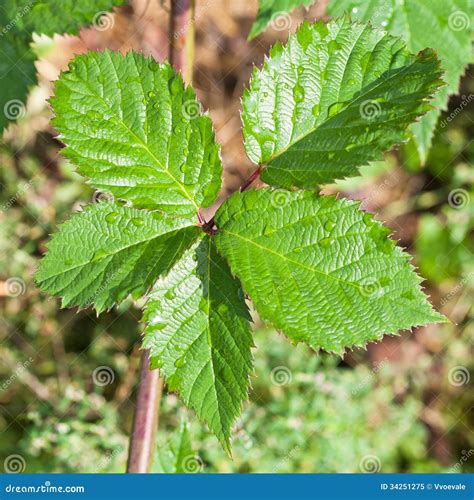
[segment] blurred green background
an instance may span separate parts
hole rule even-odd
[[[362,176],[324,189],[363,201],[363,209],[374,212],[394,230],[394,238],[413,255],[433,304],[451,319],[452,324],[436,325],[388,338],[363,350],[348,352],[344,358],[315,354],[301,345],[296,347],[255,318],[255,370],[250,397],[235,428],[232,460],[224,453],[215,439],[165,386],[161,403],[157,449],[161,449],[177,430],[182,419],[189,420],[189,433],[201,472],[466,472],[474,470],[474,436],[472,432],[472,362],[474,274],[474,186],[474,79],[471,67],[463,80],[460,95],[452,97],[448,111],[442,116],[428,163],[421,168],[409,146],[388,155],[386,160],[362,169]],[[0,470],[15,460],[27,472],[124,472],[138,377],[141,304],[128,301],[98,318],[93,311],[60,310],[58,301],[41,294],[32,277],[49,235],[80,205],[101,200],[58,154],[61,146],[49,125],[50,113],[46,103],[54,79],[74,53],[107,46],[125,51],[130,47],[160,55],[166,34],[166,17],[157,3],[156,9],[142,12],[139,36],[134,28],[138,20],[126,9],[117,14],[113,31],[84,30],[79,37],[35,37],[40,85],[32,90],[25,113],[5,132],[0,152]],[[223,0],[198,20],[195,84],[198,94],[215,122],[226,168],[224,194],[235,189],[251,167],[243,152],[238,114],[239,100],[253,61],[259,62],[276,34],[269,33],[249,45],[245,39],[255,12],[255,2],[235,2],[230,11]],[[146,2],[131,2],[138,13]]]

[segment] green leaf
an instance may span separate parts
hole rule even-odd
[[[48,245],[48,252],[42,261],[35,279],[43,290],[53,295],[63,297],[62,307],[74,305],[85,306],[93,304],[99,313],[132,294],[136,297],[143,295],[159,276],[168,270],[197,237],[200,231],[197,227],[190,226],[189,220],[166,217],[158,212],[150,212],[122,206],[109,202],[104,202],[88,206],[83,212],[77,214],[60,226]]]
[[[303,24],[297,33],[290,37],[286,46],[275,45],[260,71],[254,71],[250,87],[244,94],[242,115],[246,150],[251,160],[265,166],[261,178],[266,183],[282,187],[315,188],[318,184],[357,174],[359,167],[380,158],[383,152],[407,138],[407,127],[428,109],[426,100],[441,84],[439,63],[431,49],[414,56],[407,51],[404,42],[368,25],[352,23],[346,18],[327,23]]]
[[[259,6],[257,16],[255,21],[247,38],[250,40],[254,38],[266,29],[271,22],[275,22],[278,29],[285,28],[289,28],[290,24],[289,19],[289,13],[295,9],[302,6],[308,7],[316,1],[314,0],[259,0]]]
[[[158,367],[165,378],[170,389],[179,392],[185,404],[194,410],[202,421],[206,422],[226,450],[230,453],[230,429],[235,419],[240,413],[242,401],[246,399],[252,367],[250,318],[240,284],[230,273],[227,263],[218,254],[211,239],[207,236],[183,256],[167,276],[158,280],[154,286],[145,308],[144,319],[147,323],[142,347],[150,349],[152,367]]]
[[[96,24],[100,29],[105,25],[103,19],[101,24],[100,17],[114,7],[123,4],[125,0],[3,0],[0,9],[0,26],[5,26],[9,31],[13,31],[29,40],[33,32],[50,36],[56,33],[77,34],[82,26]]]
[[[182,79],[167,63],[162,65],[133,52],[123,55],[107,51],[99,53],[93,52],[77,57],[70,65],[70,71],[62,75],[56,85],[55,96],[51,101],[57,116],[53,123],[60,133],[60,138],[67,146],[62,153],[79,167],[79,172],[90,179],[90,183],[98,189],[131,201],[136,207],[158,209],[172,215],[194,217],[197,208],[209,206],[215,201],[221,185],[222,166],[210,118],[202,114],[192,88],[184,88]]]
[[[36,70],[34,64],[34,58],[27,44],[12,33],[7,33],[0,37],[0,132],[11,122],[23,116],[25,112],[25,105],[29,87],[36,84]]]
[[[371,22],[377,26],[381,26],[392,34],[404,37],[410,50],[417,51],[430,47],[436,51],[446,72],[445,79],[448,85],[438,93],[433,101],[434,110],[427,114],[420,122],[415,124],[412,128],[420,157],[423,164],[431,146],[433,134],[441,111],[446,109],[449,95],[458,92],[460,78],[464,73],[466,65],[474,61],[471,44],[471,36],[474,19],[474,0],[406,0],[402,2],[394,0],[332,0],[329,4],[329,14],[338,16],[345,12],[349,13],[354,19]]]
[[[220,208],[216,216],[218,231],[215,240],[219,252],[228,259],[232,272],[238,276],[262,318],[270,321],[294,342],[304,341],[314,348],[342,354],[345,348],[365,345],[369,341],[380,339],[385,334],[432,322],[442,321],[444,317],[433,310],[419,287],[420,279],[409,263],[410,258],[387,237],[390,231],[370,215],[359,210],[356,202],[328,197],[319,198],[313,193],[263,189],[234,195]]]
[[[179,473],[192,473],[199,472],[202,466],[202,462],[196,453],[194,452],[185,420],[183,419],[178,429],[166,443],[158,451],[158,466],[159,472],[170,474]]]

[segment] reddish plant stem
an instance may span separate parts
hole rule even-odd
[[[133,429],[130,441],[129,455],[127,469],[128,473],[145,473],[151,471],[153,460],[153,449],[155,445],[159,414],[159,408],[163,383],[158,369],[150,370],[149,366],[150,362],[148,350],[142,350],[141,367]],[[192,75],[194,44],[194,16],[195,0],[172,0],[170,16],[170,37],[169,58],[170,62],[176,70],[181,72],[186,83],[190,83]],[[198,210],[198,218],[201,225],[206,224],[201,214]]]
[[[177,71],[181,71],[184,79],[187,84],[191,83],[192,77],[192,63],[194,51],[194,20],[195,0],[172,0],[171,5],[170,24],[169,28],[170,46],[169,59],[171,64]]]
[[[127,470],[130,473],[143,473],[150,472],[153,460],[153,446],[154,448],[159,415],[159,405],[161,398],[162,381],[159,375],[159,369],[150,370],[149,365],[149,354],[148,350],[142,350],[140,377],[134,421],[133,432],[131,437]]]
[[[264,165],[260,165],[241,186],[239,189],[240,193],[246,191],[259,177],[264,168]],[[213,216],[209,221],[202,224],[203,230],[208,233],[212,235],[216,233],[215,224],[215,219]],[[199,218],[199,212],[198,215]]]
[[[240,192],[242,192],[249,188],[254,181],[258,178],[263,170],[264,166],[265,165],[260,165],[257,170],[253,172],[249,178],[244,182],[240,188]]]

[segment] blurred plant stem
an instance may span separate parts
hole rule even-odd
[[[169,35],[170,44],[169,51],[169,58],[170,62],[176,71],[180,71],[186,84],[190,84],[192,80],[194,53],[195,31],[195,0],[172,0],[171,5]]]
[[[127,473],[143,473],[150,472],[153,464],[153,451],[155,444],[163,382],[159,375],[159,369],[150,370],[149,350],[142,350],[141,367],[133,429],[130,441]],[[194,54],[194,44],[195,32],[194,28],[195,8],[195,0],[171,0],[169,39],[170,43],[169,50],[169,59],[175,70],[181,72],[186,83],[191,83]]]
[[[127,472],[132,473],[143,473],[150,472],[153,460],[153,448],[155,444],[155,440],[159,417],[159,409],[163,382],[159,375],[159,369],[150,370],[149,365],[150,363],[148,350],[142,350],[140,377],[134,421],[133,430],[130,442]]]

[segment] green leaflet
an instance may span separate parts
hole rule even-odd
[[[419,287],[420,279],[409,263],[410,258],[387,237],[390,231],[368,214],[362,213],[355,202],[328,197],[319,198],[310,192],[293,192],[264,189],[234,195],[218,210],[216,221],[219,231],[215,238],[218,249],[229,261],[232,272],[239,277],[261,316],[283,331],[294,342],[304,341],[314,348],[342,354],[347,347],[364,346],[368,341],[380,339],[384,334],[432,322],[443,321],[444,317],[433,310]]]
[[[448,85],[438,93],[432,103],[435,109],[429,112],[420,122],[413,125],[412,129],[421,161],[424,163],[430,148],[435,128],[442,110],[446,109],[449,95],[458,92],[460,78],[464,73],[466,65],[473,62],[471,36],[474,19],[474,0],[405,0],[401,2],[394,0],[331,0],[329,4],[329,14],[336,16],[342,15],[346,11],[356,20],[371,21],[374,25],[383,27],[392,34],[404,37],[410,50],[417,51],[430,47],[438,53],[443,68],[446,72],[445,79]]]
[[[167,63],[162,65],[133,52],[123,55],[107,51],[99,53],[90,52],[77,58],[71,63],[69,72],[63,73],[56,85],[55,96],[51,101],[56,115],[54,125],[60,133],[60,138],[67,146],[62,153],[79,167],[79,172],[90,179],[90,183],[97,188],[133,202],[135,207],[159,209],[169,214],[195,218],[196,208],[209,206],[215,201],[221,185],[222,167],[210,117],[202,115],[192,87],[184,87],[182,79]]]
[[[63,33],[76,34],[83,25],[94,24],[102,29],[112,23],[111,18],[106,19],[101,17],[115,5],[122,5],[124,0],[2,0],[0,7],[0,86],[1,90],[0,101],[0,132],[11,122],[22,117],[25,112],[25,105],[28,92],[28,88],[36,84],[36,70],[34,64],[35,57],[29,46],[33,32],[50,35],[57,33]]]
[[[271,22],[275,23],[277,29],[289,29],[290,25],[289,13],[300,6],[308,7],[316,1],[314,0],[259,0],[259,7],[256,19],[248,36],[249,40],[254,38],[266,29],[266,28]]]
[[[100,22],[100,16],[111,10],[115,6],[123,5],[124,0],[3,0],[0,9],[0,25],[6,26],[9,31],[13,31],[29,41],[33,32],[51,36],[56,33],[77,34],[82,26],[96,24],[100,29],[105,25]]]
[[[201,461],[194,451],[192,446],[186,422],[183,418],[178,429],[166,443],[158,449],[158,455],[157,459],[158,471],[168,474],[181,473],[195,473],[200,472],[202,465]]]
[[[407,139],[407,127],[429,109],[425,100],[441,86],[439,61],[431,50],[425,50],[416,56],[409,53],[402,41],[368,25],[351,23],[348,19],[339,19],[329,23],[303,24],[295,35],[291,35],[286,46],[275,45],[261,70],[254,71],[249,90],[244,92],[242,116],[246,150],[251,160],[266,165],[260,178],[266,183],[282,187],[316,188],[318,184],[331,182],[339,178],[356,175],[359,167],[381,157],[384,151]]]
[[[170,389],[178,391],[186,405],[196,411],[199,418],[204,421],[219,439],[225,449],[230,453],[230,429],[235,419],[240,413],[242,401],[246,399],[252,367],[250,318],[240,283],[233,278],[226,262],[218,254],[210,238],[206,236],[183,256],[166,277],[160,279],[155,283],[145,308],[144,319],[147,323],[142,347],[149,348],[153,368],[159,367]]]
[[[149,212],[121,206],[108,202],[88,206],[83,212],[76,214],[62,225],[49,243],[47,252],[36,275],[36,281],[43,290],[53,295],[62,297],[62,307],[74,305],[85,306],[94,305],[98,313],[125,299],[127,295],[132,294],[137,297],[143,295],[161,273],[166,272],[197,237],[199,229],[191,226],[188,220],[166,217],[158,212]]]
[[[12,33],[6,32],[0,39],[0,133],[10,122],[22,117],[26,111],[25,104],[29,87],[36,84],[36,70],[34,64],[34,58],[27,43]]]

